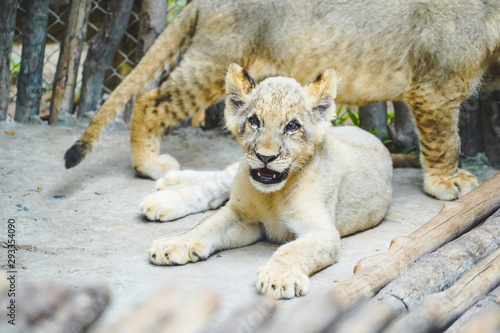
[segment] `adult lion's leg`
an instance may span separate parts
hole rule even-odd
[[[158,88],[141,95],[137,98],[134,108],[131,124],[131,146],[135,170],[139,175],[156,179],[160,178],[166,171],[179,169],[179,164],[174,158],[169,155],[160,155],[160,144],[161,138],[167,126],[177,123],[180,119],[174,119],[173,114],[165,113],[161,116],[158,112],[163,111],[155,102],[159,97],[159,90]]]
[[[205,108],[221,99],[224,93],[224,83],[222,79],[225,68],[224,66],[214,66],[210,68],[197,68],[196,62],[184,59],[180,66],[176,68],[162,86],[139,96],[135,104],[131,125],[131,145],[133,156],[134,166],[138,174],[155,179],[162,177],[166,171],[179,168],[179,164],[174,158],[167,154],[160,155],[160,142],[165,129],[185,119],[195,116],[199,118],[204,112]],[[193,66],[187,65],[194,62]]]
[[[449,82],[444,87],[449,89],[436,88],[436,85],[426,84],[415,84],[407,95],[408,102],[412,109],[414,115],[419,136],[421,153],[421,160],[424,171],[424,190],[428,194],[442,200],[454,200],[466,194],[479,184],[477,178],[468,172],[458,168],[460,145],[460,138],[458,132],[459,105],[469,95],[467,89],[459,89],[466,85],[461,82]]]

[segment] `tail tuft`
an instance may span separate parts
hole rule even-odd
[[[65,161],[65,165],[66,169],[72,168],[79,164],[85,157],[90,151],[90,146],[87,142],[77,141],[72,147],[67,150],[64,157]]]

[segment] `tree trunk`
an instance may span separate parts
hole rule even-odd
[[[412,311],[424,298],[433,293],[440,292],[452,285],[462,276],[484,258],[500,247],[500,209],[495,214],[488,218],[486,222],[457,239],[443,246],[432,253],[423,256],[402,275],[387,285],[373,298],[364,306],[357,311],[355,315],[342,322],[337,329],[338,333],[350,332],[367,333],[381,332],[386,325],[405,312]]]
[[[393,102],[395,114],[395,121],[394,125],[395,133],[395,143],[397,148],[400,149],[416,147],[419,148],[419,141],[412,112],[410,108],[407,103],[401,102]]]
[[[15,26],[15,22],[17,7],[18,5],[16,0],[4,0],[0,2],[0,22],[4,22],[0,26],[0,102],[0,120],[4,120],[6,119],[9,100],[10,74],[10,62]]]
[[[372,133],[382,140],[387,138],[387,105],[384,101],[380,103],[377,103],[366,106],[359,107],[360,127]]]
[[[108,14],[97,36],[90,45],[83,71],[83,77],[82,90],[78,107],[78,116],[82,116],[89,111],[96,111],[98,102],[101,96],[104,77],[107,69],[108,69],[114,54],[127,26],[133,4],[133,0],[118,0],[108,2]]]
[[[15,120],[24,123],[32,121],[36,121],[38,117],[42,92],[42,77],[47,29],[49,0],[28,0],[26,15],[27,19],[23,31],[23,40],[21,64],[17,88],[18,92],[17,97]]]
[[[59,111],[65,114],[72,114],[78,70],[85,39],[89,12],[91,0],[71,0],[69,15],[63,39],[55,77],[53,84],[53,91],[50,111],[49,124],[53,125],[57,124],[58,116]]]

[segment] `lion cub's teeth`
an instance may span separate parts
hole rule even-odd
[[[262,177],[260,173],[261,172],[257,172],[258,176],[261,177]]]
[[[276,178],[276,174],[273,174],[273,177],[271,178],[275,179]]]

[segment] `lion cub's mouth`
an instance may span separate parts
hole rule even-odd
[[[267,168],[263,168],[259,169],[251,169],[250,172],[251,175],[254,180],[259,182],[263,184],[276,184],[281,182],[286,179],[286,178],[288,174],[287,170],[281,173],[271,170]]]

